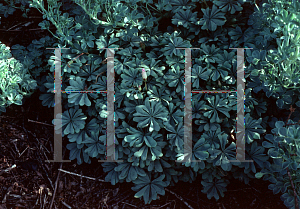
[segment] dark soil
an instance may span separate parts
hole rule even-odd
[[[22,106],[11,105],[0,117],[0,209],[39,208],[49,208],[53,199],[53,208],[76,208],[85,209],[107,208],[118,209],[147,208],[158,209],[175,208],[181,209],[188,208],[185,203],[189,204],[193,208],[221,209],[248,208],[267,209],[286,208],[280,198],[280,194],[275,195],[268,188],[269,182],[255,179],[251,180],[249,186],[236,180],[232,180],[224,197],[217,202],[213,199],[209,200],[202,192],[201,178],[192,183],[179,182],[175,187],[167,188],[179,196],[176,196],[168,192],[158,200],[154,201],[149,205],[145,206],[144,201],[134,198],[134,193],[131,189],[132,183],[124,183],[114,186],[109,183],[91,180],[61,172],[58,178],[59,168],[85,176],[104,179],[106,175],[103,171],[101,164],[94,160],[90,164],[77,165],[76,160],[69,163],[49,163],[45,161],[53,159],[53,135],[54,129],[52,122],[54,109],[43,107],[35,92]],[[41,14],[36,9],[30,9],[29,18],[22,18],[22,12],[18,10],[7,18],[2,18],[0,28],[1,41],[8,46],[19,44],[27,47],[33,40],[52,35],[47,31],[40,29],[38,25],[43,19]],[[1,172],[13,166],[17,166],[7,172]],[[69,154],[67,150],[64,159],[68,159]],[[23,25],[32,21],[27,27]]]

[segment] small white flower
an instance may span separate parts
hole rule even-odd
[[[147,74],[144,68],[142,70],[142,77],[145,82],[147,79]]]

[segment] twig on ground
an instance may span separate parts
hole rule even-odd
[[[5,195],[2,201],[3,204],[6,203],[7,196],[9,195],[12,190],[13,192],[13,186],[10,186],[7,191],[8,191]]]
[[[163,205],[156,209],[160,209],[164,207],[173,202],[174,201],[171,201]]]
[[[29,147],[29,145],[28,145],[25,150],[21,153],[19,157],[21,157],[24,153]]]
[[[48,124],[41,122],[40,122],[28,119],[28,122],[32,122],[44,125],[51,126],[55,126],[53,125]]]
[[[55,184],[55,188],[54,191],[53,196],[49,209],[52,209],[52,207],[54,200],[57,188],[59,177],[61,168],[62,168],[63,163],[61,161],[60,168],[57,170],[59,170],[56,180]],[[65,151],[67,150],[64,150],[63,154],[63,158],[65,155]],[[55,209],[56,207],[54,203]]]
[[[261,192],[252,187],[248,188],[243,188],[232,190],[228,190],[228,192],[238,191],[250,189],[253,189],[260,193],[261,193]]]
[[[129,194],[128,194],[123,198],[119,201],[113,205],[112,204],[112,208],[113,208],[119,204],[121,202],[127,199],[132,193],[131,191]],[[112,200],[111,200],[107,203],[112,202]]]
[[[15,164],[11,166],[11,167],[4,170],[0,171],[0,177],[4,172],[7,173],[11,170],[17,166]]]
[[[136,206],[126,202],[120,202],[131,206],[133,206],[134,208],[138,208]]]
[[[83,187],[82,186],[82,170],[80,173],[81,177],[80,175],[80,181],[79,188]]]
[[[86,178],[92,180],[97,180],[103,182],[107,182],[101,179],[97,179],[92,177],[89,177],[75,173],[61,169],[58,169],[58,170],[69,174],[78,176],[84,178]]]
[[[32,135],[39,145],[43,145],[38,139],[35,134],[30,131],[26,129],[24,128],[26,127],[22,127],[15,124],[12,125],[14,125],[22,129],[23,129],[27,136],[27,139],[29,139],[28,133],[30,133]],[[45,173],[48,179],[53,190],[54,190],[54,187],[52,182],[50,178],[49,177],[48,173],[45,169],[43,165],[42,161],[40,157],[41,155],[42,157],[42,155],[40,151],[40,149],[38,149],[38,151],[40,154],[40,156],[38,155],[37,155],[39,159],[39,161],[41,165],[41,166]],[[47,159],[48,161],[48,159],[44,152],[43,153]],[[38,147],[36,143],[35,142],[36,147]],[[51,146],[51,143],[50,144]]]
[[[0,31],[9,32],[22,32],[25,30],[18,30],[20,29],[16,30],[9,30],[9,31],[6,29],[0,29]],[[29,31],[37,31],[44,30],[46,29],[37,28],[35,29],[26,29]],[[51,27],[48,29],[57,29],[55,27]]]
[[[165,191],[166,191],[174,195],[185,204],[188,208],[193,209],[193,207],[188,204],[182,197],[170,190],[166,188],[165,187]]]
[[[13,26],[6,30],[8,31],[20,25],[24,24],[24,22],[20,22],[22,23],[19,23]]]
[[[47,195],[45,193],[44,196],[43,209],[44,209],[46,204],[47,199]]]
[[[57,189],[57,186],[60,174],[60,170],[62,167],[62,162],[60,165],[60,169],[58,169],[59,171],[56,179],[54,192],[53,195],[49,209],[52,209],[52,207],[55,197]]]
[[[61,201],[63,205],[65,205],[67,208],[72,209],[72,207],[68,205],[68,204],[63,201]]]

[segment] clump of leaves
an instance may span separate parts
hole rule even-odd
[[[202,192],[206,193],[208,198],[224,196],[228,182],[225,175],[232,171],[235,178],[240,178],[247,182],[257,170],[265,166],[267,158],[261,145],[262,136],[273,123],[268,115],[274,114],[270,107],[276,110],[285,108],[289,104],[300,106],[297,80],[298,70],[292,61],[297,62],[297,42],[293,42],[298,27],[295,15],[287,13],[287,9],[279,6],[257,11],[250,17],[243,5],[253,1],[239,1],[224,0],[204,1],[201,10],[197,6],[196,1],[173,1],[169,4],[165,1],[156,2],[139,0],[122,2],[99,0],[87,3],[82,0],[76,0],[69,6],[69,13],[60,14],[61,3],[56,0],[49,1],[47,11],[40,1],[34,0],[30,4],[41,11],[46,19],[39,26],[49,30],[50,22],[58,28],[53,36],[58,44],[48,39],[36,41],[26,50],[20,46],[15,46],[15,54],[23,58],[24,64],[38,81],[43,105],[50,107],[55,105],[53,91],[55,65],[60,63],[62,71],[62,89],[70,92],[62,95],[63,110],[61,127],[56,126],[56,131],[61,131],[63,136],[68,136],[70,154],[69,158],[80,164],[84,162],[89,163],[91,158],[106,159],[106,138],[107,120],[115,122],[115,155],[122,163],[108,162],[103,164],[103,170],[108,173],[105,179],[113,184],[126,181],[136,185],[131,188],[137,192],[135,197],[144,199],[147,205],[159,195],[164,195],[164,188],[170,185],[176,185],[177,181],[191,182],[195,180],[198,174],[202,174]],[[186,80],[185,76],[186,52],[182,48],[194,48],[201,48],[191,50],[192,86],[198,90],[237,90],[237,94],[192,94],[192,147],[184,147],[184,118]],[[246,158],[255,162],[241,164],[234,162],[236,145],[234,134],[236,122],[241,126],[245,126]],[[248,48],[254,50],[246,50],[244,74],[245,90],[240,86],[236,86],[238,78],[237,65],[239,61],[236,54],[228,48]],[[42,69],[36,68],[35,63],[44,46],[58,48],[71,48],[62,50],[61,60],[57,61],[54,51],[50,52],[51,56],[46,56],[46,65]],[[114,102],[111,102],[103,91],[109,91],[107,84],[114,84]],[[184,148],[192,151],[191,162],[174,162],[185,157]],[[245,120],[237,120],[236,111],[241,112],[245,106]],[[272,16],[278,13],[277,25],[270,23]],[[280,45],[275,54],[267,54],[266,51],[275,48]],[[114,117],[112,117],[108,107],[114,107]],[[284,6],[300,7],[296,2]],[[108,65],[113,64],[113,71],[107,72]],[[111,73],[115,73],[113,79],[107,76]],[[168,28],[162,25],[169,20]],[[87,90],[98,91],[91,93],[83,92]],[[290,69],[283,70],[275,65]],[[277,12],[265,13],[272,9]],[[289,37],[288,31],[295,33]],[[267,99],[272,96],[276,101]],[[203,160],[198,163],[193,160]],[[288,24],[294,24],[293,28]]]
[[[23,96],[30,96],[37,87],[37,83],[31,76],[26,67],[25,67],[11,55],[10,48],[6,46],[0,42],[0,115],[2,112],[6,112],[6,107],[12,104],[21,105],[23,100]]]

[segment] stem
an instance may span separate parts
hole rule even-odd
[[[204,0],[204,2],[207,8],[209,7],[207,3],[206,4],[206,0]]]
[[[47,28],[47,29],[55,38],[60,39],[60,38],[53,34],[50,30],[50,29]]]
[[[294,195],[295,203],[295,208],[299,209],[297,208],[299,208],[299,206],[297,198],[297,194],[295,189],[294,184],[291,177],[290,172],[288,166],[286,169],[290,180]],[[288,120],[289,120],[291,115],[294,111],[292,107],[292,104],[290,107],[290,113],[286,122],[285,121],[285,125],[287,124]]]
[[[286,168],[288,174],[291,184],[294,194],[295,202],[295,208],[299,209],[297,208],[299,208],[299,206],[297,198],[297,194],[295,190],[295,189],[291,176],[288,168]]]

